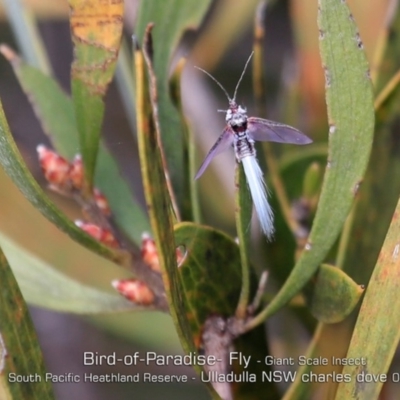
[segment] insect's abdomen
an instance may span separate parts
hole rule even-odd
[[[262,229],[268,240],[272,240],[274,231],[273,218],[273,213],[268,201],[267,188],[263,178],[263,173],[259,166],[255,156],[251,157],[243,157],[242,162],[244,170],[253,201],[260,223]]]
[[[235,134],[235,139],[234,144],[236,157],[239,163],[243,158],[250,156],[255,156],[256,154],[254,143],[252,140],[250,140],[246,132],[238,132],[236,133]]]

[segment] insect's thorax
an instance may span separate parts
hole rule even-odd
[[[226,121],[231,128],[234,134],[234,146],[236,158],[239,163],[243,158],[250,156],[255,156],[256,152],[255,150],[254,141],[249,137],[247,127],[247,118],[246,109],[239,106],[234,102],[231,102],[228,110],[226,116]]]

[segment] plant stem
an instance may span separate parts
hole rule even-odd
[[[389,33],[389,29],[391,25],[393,19],[396,13],[397,6],[398,0],[391,0],[389,3],[386,16],[382,30],[379,32],[376,47],[372,58],[371,67],[371,78],[374,85],[376,85],[379,73],[385,50],[386,50]]]
[[[250,295],[250,265],[249,261],[250,247],[250,224],[252,212],[252,202],[248,192],[246,178],[242,163],[237,163],[235,175],[236,196],[235,203],[236,201],[235,213],[237,232],[239,244],[242,272],[242,284],[240,296],[236,312],[236,317],[239,319],[243,319],[247,316],[247,311]]]
[[[375,110],[378,110],[382,105],[385,101],[396,88],[398,85],[400,81],[400,70],[396,72],[396,73],[389,81],[381,91],[378,95],[375,100],[374,105]]]

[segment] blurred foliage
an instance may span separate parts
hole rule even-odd
[[[54,399],[51,383],[44,379],[45,369],[41,352],[33,325],[30,318],[28,310],[4,253],[0,250],[0,280],[2,287],[0,298],[0,316],[2,323],[0,335],[0,390],[1,398],[5,400],[29,398],[34,400],[38,399],[49,400]],[[25,383],[17,380],[17,376],[33,377],[30,379],[36,383],[35,385]],[[15,380],[9,379],[11,373]],[[14,321],[11,323],[4,323],[4,321]]]
[[[30,172],[32,162],[20,143],[16,145],[3,112],[0,116],[0,161],[6,173],[36,209],[12,191],[9,180],[0,174],[3,196],[0,202],[0,241],[9,262],[2,256],[0,265],[15,291],[6,293],[14,300],[3,302],[0,335],[8,349],[8,332],[30,322],[25,311],[21,322],[12,303],[23,303],[7,263],[12,268],[26,300],[52,309],[80,313],[101,313],[140,307],[110,292],[109,282],[114,279],[138,279],[154,294],[155,302],[148,309],[169,310],[184,351],[204,352],[205,323],[216,314],[225,319],[234,349],[252,357],[251,372],[271,372],[270,367],[256,361],[268,355],[301,353],[292,340],[292,326],[285,326],[278,343],[265,335],[262,324],[285,305],[310,341],[306,354],[311,358],[369,358],[366,367],[346,366],[343,371],[352,377],[350,384],[331,381],[306,382],[301,377],[312,372],[324,375],[342,372],[340,364],[299,366],[297,377],[283,395],[274,383],[233,384],[234,399],[306,399],[316,396],[321,399],[377,399],[383,385],[381,381],[359,386],[355,378],[360,372],[386,375],[399,340],[396,301],[397,287],[398,227],[396,206],[400,188],[397,138],[399,91],[396,78],[382,91],[399,70],[400,13],[394,0],[345,1],[324,0],[316,1],[237,1],[198,2],[182,0],[140,2],[135,23],[135,49],[123,48],[124,73],[119,78],[126,110],[134,103],[143,191],[137,181],[131,186],[120,171],[133,171],[134,163],[109,150],[101,136],[105,107],[102,101],[115,69],[122,28],[122,2],[100,2],[104,10],[77,0],[70,0],[75,61],[72,68],[72,98],[65,94],[53,77],[34,16],[51,9],[43,5],[6,1],[10,22],[20,44],[23,58],[36,65],[28,65],[4,45],[1,51],[12,64],[17,77],[54,149],[71,163],[76,153],[82,153],[86,181],[82,188],[68,186],[57,191],[71,198],[65,202],[41,188]],[[242,170],[238,167],[235,186],[233,176],[233,160],[214,176],[210,174],[202,178],[201,214],[192,175],[195,161],[196,133],[216,138],[224,118],[216,115],[212,98],[199,86],[197,75],[190,72],[194,63],[210,71],[218,64],[223,67],[212,72],[231,93],[250,50],[248,41],[253,20],[255,24],[254,86],[258,112],[268,114],[302,128],[316,142],[303,149],[273,144],[257,151],[262,165],[266,155],[276,227],[275,241],[267,244],[250,221],[251,207]],[[139,328],[130,334],[127,321],[112,321],[108,327],[159,346],[177,348],[175,331],[155,328],[166,319],[137,316]],[[70,221],[82,212],[85,219],[114,234],[120,248],[113,249],[84,233]],[[93,197],[98,186],[110,201],[112,215],[103,215]],[[140,237],[148,229],[155,240],[156,255],[150,261]],[[269,270],[268,295],[257,289],[257,272]],[[236,191],[236,209],[233,213],[222,192],[228,187]],[[248,99],[249,78],[245,75],[238,98]],[[36,352],[34,359],[40,364],[35,335],[29,326],[28,338]],[[3,379],[1,389],[14,399],[20,398]],[[234,319],[244,328],[234,334],[228,324]],[[177,60],[181,54],[189,55],[184,72]],[[125,20],[132,24],[131,4],[126,4]],[[233,350],[220,339],[220,355]],[[0,369],[10,364],[0,351]],[[260,307],[253,307],[254,296],[263,298]],[[246,372],[241,365],[233,365],[234,373]],[[154,23],[153,36],[149,35],[149,22]],[[283,34],[291,24],[293,36]],[[372,102],[382,92],[378,106]],[[285,324],[279,313],[275,321]],[[230,234],[217,230],[223,225]],[[139,203],[144,194],[146,208]],[[36,208],[52,223],[43,220]],[[8,285],[1,280],[2,291]],[[275,294],[274,283],[281,289]],[[54,226],[70,235],[61,234]]]

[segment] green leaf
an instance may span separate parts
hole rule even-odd
[[[384,240],[395,208],[399,197],[400,189],[400,148],[397,141],[398,136],[400,97],[400,86],[398,86],[376,113],[376,131],[369,165],[363,182],[360,188],[354,210],[353,224],[348,235],[348,242],[343,259],[342,268],[357,281],[367,285]],[[377,86],[378,93],[398,70],[400,53],[400,8],[398,7],[391,26],[386,28],[390,33],[382,64],[384,68],[380,71]],[[356,236],[358,240],[351,240]]]
[[[323,176],[323,174],[320,163],[315,162],[310,165],[305,174],[303,184],[303,189],[302,194],[305,199],[310,200],[318,196],[321,187]]]
[[[194,136],[193,128],[185,116],[181,95],[181,88],[182,74],[185,68],[187,62],[186,58],[181,58],[176,66],[169,83],[170,93],[171,99],[179,115],[183,131],[183,139],[182,143],[183,157],[183,173],[184,191],[186,194],[181,203],[180,212],[181,220],[190,220],[199,223],[201,219],[200,198],[198,188],[198,184],[194,178],[197,170],[197,148]]]
[[[399,235],[400,231],[400,200],[393,215],[391,224],[372,275],[360,310],[347,355],[347,359],[364,358],[368,362],[361,366],[345,366],[342,374],[351,374],[351,383],[340,384],[336,396],[337,400],[353,398],[361,399],[376,399],[381,391],[384,379],[379,378],[374,382],[373,377],[386,376],[400,339],[400,304],[398,300],[399,293],[400,253]],[[360,374],[364,374],[364,381],[360,382]],[[370,379],[366,378],[365,374],[369,374]]]
[[[185,259],[179,267],[179,274],[187,296],[186,314],[191,326],[195,342],[199,348],[204,321],[210,316],[219,315],[225,317],[229,317],[235,314],[242,286],[241,277],[241,258],[238,245],[229,237],[225,234],[212,228],[187,222],[175,225],[175,238],[176,244],[185,248],[186,252]],[[274,399],[278,398],[275,384],[261,380],[262,371],[269,373],[270,367],[263,363],[264,358],[268,353],[265,337],[264,327],[261,326],[235,340],[235,349],[247,357],[251,356],[250,363],[246,371],[257,374],[257,382],[251,382],[247,381],[237,384],[235,388],[235,399],[257,399],[262,390],[265,394],[265,399]],[[254,273],[250,277],[251,286],[250,294],[254,295],[257,285]],[[243,365],[237,365],[236,374],[243,370]],[[259,364],[256,360],[262,360]]]
[[[101,96],[93,94],[85,82],[75,79],[72,82],[72,88],[73,102],[75,110],[76,120],[80,142],[80,151],[84,165],[85,177],[86,182],[90,187],[94,178],[95,169],[102,123],[104,112],[104,103]]]
[[[111,294],[96,288],[85,285],[59,272],[26,250],[9,239],[4,235],[0,233],[0,243],[6,255],[26,301],[34,305],[58,311],[85,314],[125,311],[130,311],[136,309],[140,309],[135,304],[126,300],[122,296],[115,294]]]
[[[400,149],[397,144],[398,124],[398,112],[400,105],[400,89],[398,85],[392,93],[377,111],[376,133],[369,167],[357,198],[357,203],[354,210],[353,224],[348,235],[349,239],[343,259],[343,269],[357,281],[367,285],[377,261],[399,198],[400,186]],[[376,93],[380,91],[398,70],[399,66],[398,62],[400,55],[400,9],[398,6],[389,26],[385,27],[388,33],[387,40],[388,40],[376,85]],[[349,345],[349,332],[353,332],[357,314],[353,314],[339,340],[345,341],[346,350]],[[394,340],[397,344],[398,340],[391,335],[382,338],[382,344],[388,349],[392,348]],[[387,350],[385,357],[391,359],[391,351]],[[396,303],[392,304],[384,313],[390,312]],[[373,329],[380,329],[380,325],[376,324]],[[383,366],[380,373],[385,373]],[[375,312],[375,308],[371,308],[371,312]],[[351,240],[356,236],[358,240]],[[382,359],[376,361],[382,363]]]
[[[372,144],[374,124],[373,94],[369,74],[368,65],[357,30],[345,1],[327,0],[319,0],[319,13],[320,45],[322,61],[326,74],[326,98],[330,128],[328,161],[319,203],[310,235],[305,249],[286,282],[263,314],[264,318],[274,313],[298,293],[315,272],[336,240],[353,203],[354,198],[362,179],[369,157]]]
[[[148,0],[140,2],[135,35],[142,41],[145,30],[149,21],[154,23],[153,37],[154,43],[154,68],[157,79],[158,101],[161,106],[159,110],[159,115],[162,137],[162,141],[173,185],[178,201],[182,202],[189,197],[188,188],[185,188],[184,175],[186,171],[182,168],[184,164],[183,145],[184,131],[179,114],[170,99],[168,81],[170,66],[170,61],[180,40],[187,29],[193,30],[199,26],[211,2],[210,0],[199,1],[193,0],[173,0],[167,1]]]
[[[4,9],[7,14],[7,18],[13,31],[14,36],[18,42],[18,46],[24,56],[31,64],[36,66],[49,74],[51,70],[50,62],[47,55],[43,41],[41,39],[39,30],[31,7],[27,7],[25,3],[21,0],[4,0],[3,5]]]
[[[213,314],[218,314],[226,317],[234,315],[241,290],[241,259],[238,245],[229,237],[221,232],[212,228],[187,222],[175,225],[175,241],[178,246],[183,246],[186,253],[184,261],[179,268],[179,272],[188,302],[188,317],[191,322],[192,331],[195,338],[195,342],[199,342],[203,324],[206,318]]]
[[[353,310],[357,304],[363,292],[363,288],[355,283],[351,278],[342,271],[336,267],[331,266],[327,264],[322,264],[319,269],[315,277],[310,284],[306,286],[305,291],[308,306],[313,316],[321,322],[328,323],[336,323],[345,319]]]
[[[311,372],[316,373],[323,372],[320,370],[316,372],[319,366],[305,364],[299,367],[296,372],[296,377],[294,381],[285,393],[281,400],[298,400],[309,399],[313,397],[313,387],[312,382],[304,382],[303,377]],[[312,359],[317,358],[319,349],[316,345],[321,336],[322,330],[324,326],[321,322],[317,327],[314,332],[312,340],[309,344],[307,351],[304,355],[307,359]]]
[[[176,256],[176,248],[173,233],[173,224],[171,204],[161,157],[160,144],[157,135],[154,118],[150,103],[149,90],[145,68],[143,55],[140,49],[135,49],[135,68],[137,119],[137,131],[139,152],[144,192],[154,239],[157,247],[162,277],[171,315],[175,325],[183,347],[186,352],[194,351],[194,344],[188,321],[185,314],[185,296],[178,275]],[[146,40],[151,40],[150,35]],[[152,68],[148,63],[147,68]]]
[[[8,400],[30,399],[35,400],[48,400],[55,399],[50,382],[46,382],[44,378],[46,372],[41,352],[33,325],[26,305],[13,275],[4,254],[0,251],[0,319],[1,323],[0,332],[0,393],[1,399]],[[26,377],[30,376],[35,381],[31,382],[9,382],[10,373]]]
[[[69,0],[71,11],[70,21],[72,38],[74,45],[74,60],[71,71],[72,79],[72,90],[77,126],[79,134],[80,148],[85,168],[85,178],[88,190],[92,187],[104,109],[103,98],[114,73],[123,27],[123,11],[124,5],[123,1],[103,0],[96,0],[89,2],[82,0]]]
[[[1,103],[0,104],[0,162],[7,174],[24,195],[40,212],[60,229],[89,249],[111,260],[122,262],[121,253],[106,246],[95,240],[80,229],[59,210],[48,198],[39,186],[33,177],[25,164],[9,130]]]
[[[54,147],[59,154],[70,160],[79,152],[79,141],[72,101],[52,78],[33,67],[25,63],[13,53],[8,58],[12,65],[19,81],[46,133],[52,142]],[[142,232],[150,230],[148,219],[143,209],[132,196],[130,188],[119,172],[119,168],[113,157],[103,143],[100,143],[95,183],[107,197],[115,219],[117,223],[129,236],[136,244],[140,245]]]
[[[300,198],[303,194],[304,180],[310,165],[316,162],[324,169],[322,166],[326,163],[327,151],[327,144],[313,143],[309,145],[301,147],[300,151],[290,151],[285,152],[285,156],[280,160],[280,173],[288,198],[292,201]],[[292,270],[294,262],[296,249],[296,243],[284,219],[278,203],[273,195],[270,200],[275,216],[274,220],[275,228],[275,241],[268,244],[268,260],[270,264],[270,273],[281,285],[285,282]]]
[[[118,164],[107,148],[102,143],[99,149],[95,183],[102,191],[108,200],[115,220],[120,228],[121,227],[138,246],[140,246],[143,232],[149,232],[151,228],[148,217],[140,204],[132,196],[131,190],[124,178],[120,173]]]
[[[3,47],[2,51],[10,63],[23,90],[31,104],[36,115],[39,120],[44,131],[49,137],[58,153],[67,159],[71,160],[79,151],[79,142],[74,113],[73,105],[70,99],[53,78],[36,68],[26,63],[8,48]]]
[[[121,43],[116,69],[115,78],[115,82],[119,92],[124,109],[132,133],[135,137],[136,129],[135,104],[135,95],[134,80],[132,66],[132,47],[130,37],[129,40],[123,37]]]

